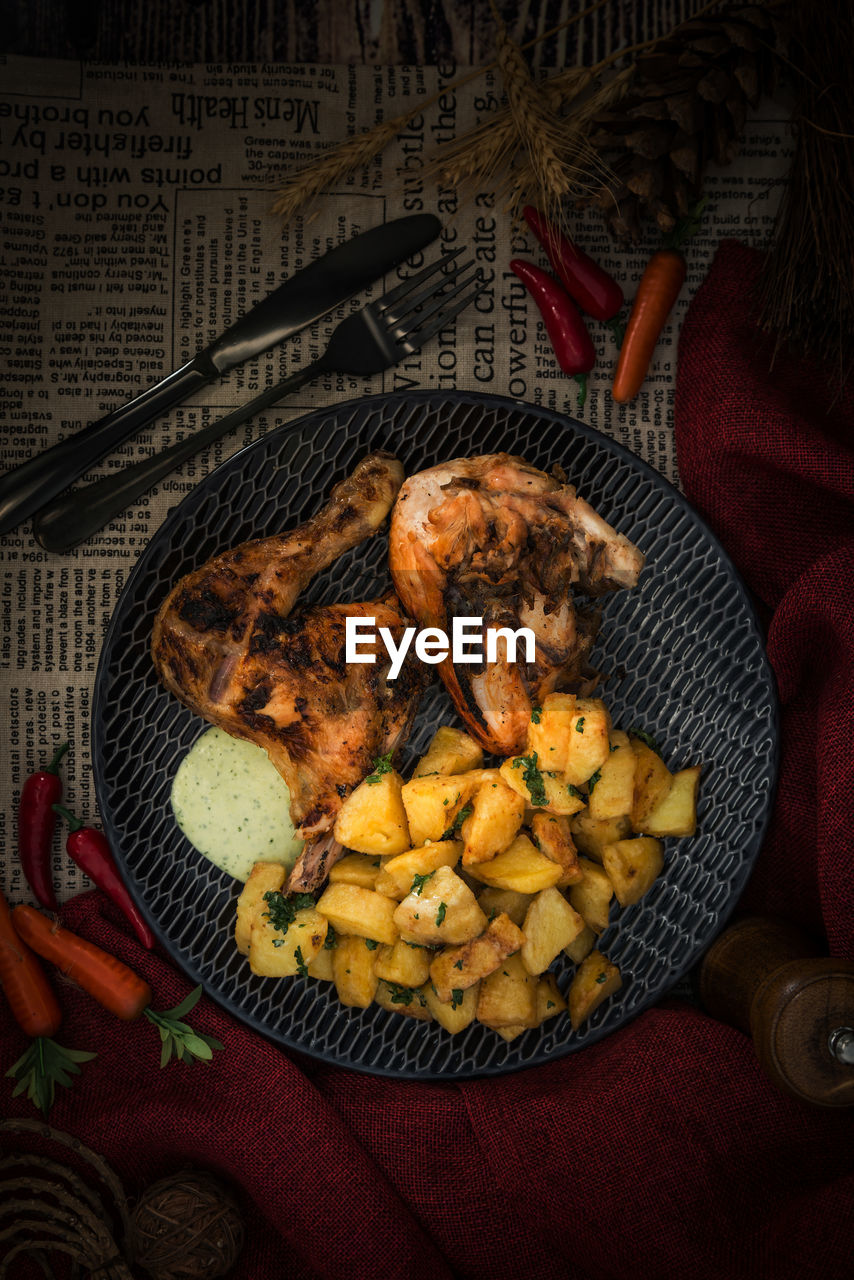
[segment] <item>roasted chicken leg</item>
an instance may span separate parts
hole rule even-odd
[[[349,666],[344,662],[345,618],[349,616],[375,616],[377,627],[388,626],[398,643],[407,622],[393,593],[371,604],[293,607],[298,596],[312,578],[345,551],[380,529],[404,477],[400,463],[389,455],[374,454],[360,462],[350,477],[334,488],[327,504],[302,526],[278,536],[249,542],[219,555],[181,579],[170,592],[155,618],[152,649],[154,663],[164,685],[196,713],[234,735],[262,745],[289,787],[291,819],[307,843],[288,884],[291,889],[316,887],[339,850],[329,834],[344,797],[372,770],[374,758],[394,749],[405,738],[426,680],[424,669],[412,659],[394,682],[387,681],[388,659],[384,648],[376,649],[377,663]]]
[[[590,688],[588,656],[598,625],[598,610],[576,608],[572,588],[592,596],[635,585],[644,560],[639,550],[597,515],[573,488],[506,453],[457,459],[412,475],[401,487],[392,515],[390,535],[390,567],[396,591],[406,611],[422,625],[448,629],[453,617],[483,618],[483,631],[529,627],[536,637],[536,661],[508,662],[502,639],[497,642],[499,662],[464,665],[445,658],[438,669],[468,730],[489,751],[507,756],[523,748],[532,708],[556,688]]]

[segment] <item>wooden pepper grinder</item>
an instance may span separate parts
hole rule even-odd
[[[715,941],[703,959],[699,973],[699,996],[710,1015],[751,1034],[759,1062],[776,1086],[804,1101],[826,1107],[854,1106],[854,961],[817,957],[808,937],[793,924],[764,918],[748,916],[731,926]]]

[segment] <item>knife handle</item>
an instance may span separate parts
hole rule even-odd
[[[39,544],[50,552],[63,553],[90,537],[117,516],[138,497],[181,464],[219,438],[307,383],[329,367],[322,358],[261,393],[250,401],[165,449],[83,487],[69,490],[36,515],[32,530]]]
[[[0,535],[5,534],[42,507],[142,426],[212,381],[217,372],[197,358],[100,419],[0,476]]]

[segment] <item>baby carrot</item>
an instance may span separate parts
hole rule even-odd
[[[15,1019],[25,1033],[33,1038],[54,1036],[61,1022],[61,1010],[37,958],[20,937],[13,925],[12,914],[4,897],[0,893],[0,982]]]
[[[643,384],[659,337],[686,277],[686,264],[683,255],[675,249],[662,249],[652,255],[641,279],[631,310],[620,352],[612,390],[613,399],[622,403],[634,398]]]
[[[68,930],[33,907],[19,904],[12,912],[12,921],[16,932],[35,952],[55,965],[69,978],[90,994],[105,1008],[120,1018],[129,1021],[139,1017],[152,1000],[152,989],[128,967],[116,958]]]

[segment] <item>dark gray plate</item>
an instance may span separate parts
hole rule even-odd
[[[740,579],[720,545],[680,494],[652,469],[597,431],[534,406],[490,396],[417,392],[365,398],[314,412],[239,452],[204,480],[170,515],[147,547],[123,591],[104,644],[95,688],[95,774],[101,817],[134,897],[158,938],[179,965],[227,1010],[280,1044],[337,1064],[376,1073],[416,1077],[458,1077],[510,1071],[565,1055],[613,1032],[671,988],[722,926],[746,881],[767,825],[776,774],[776,699],[756,622]],[[639,904],[613,913],[599,946],[621,969],[624,986],[575,1034],[567,1017],[553,1019],[509,1044],[477,1023],[457,1037],[374,1006],[364,1012],[340,1006],[329,983],[255,978],[232,942],[237,884],[198,855],[176,828],[168,797],[177,765],[206,726],[158,685],[148,652],[154,614],[174,580],[226,547],[288,528],[306,519],[364,454],[379,447],[399,455],[408,473],[460,455],[507,450],[544,469],[559,462],[584,498],[642,549],[648,559],[638,589],[607,599],[602,634],[593,658],[610,677],[605,693],[616,726],[642,726],[655,735],[671,768],[703,763],[698,833],[690,839],[666,840],[666,870]],[[307,595],[317,601],[373,599],[388,586],[386,538],[379,536],[347,554],[313,583]],[[424,699],[409,746],[410,758],[424,749],[436,725],[453,714],[443,690],[434,687]],[[560,960],[557,980],[566,991],[573,966]]]

